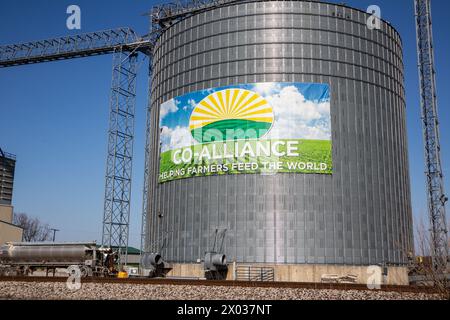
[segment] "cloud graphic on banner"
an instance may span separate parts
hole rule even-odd
[[[170,113],[174,113],[178,111],[177,103],[174,98],[170,100],[161,104],[160,109],[160,119],[162,120]]]
[[[330,101],[314,101],[306,99],[296,86],[288,86],[283,88],[280,92],[266,97],[267,101],[271,104],[274,109],[275,119],[271,132],[267,138],[278,138],[287,139],[294,138],[318,140],[331,140],[330,111]]]
[[[197,106],[197,102],[193,99],[190,99],[188,100],[189,108],[193,110]]]
[[[280,84],[271,82],[267,83],[258,83],[253,86],[252,90],[264,96],[272,95],[273,94],[280,91],[281,87],[280,88]]]
[[[173,129],[166,126],[161,127],[161,135],[160,139],[162,144],[161,148],[161,152],[177,149],[190,146],[196,144],[195,140],[192,137],[188,127],[183,127],[177,126]]]

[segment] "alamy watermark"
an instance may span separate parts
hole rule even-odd
[[[366,12],[371,15],[367,20],[367,25],[368,29],[373,30],[380,30],[381,28],[381,10],[379,6],[375,5],[372,5],[368,7]]]
[[[69,274],[69,276],[66,281],[66,285],[68,289],[72,291],[76,291],[80,290],[82,285],[81,283],[81,279],[82,275],[80,267],[75,265],[71,265],[67,270]]]
[[[369,275],[367,279],[367,288],[370,290],[380,290],[383,283],[383,269],[379,266],[373,265],[375,266],[369,266],[367,269],[367,274]]]
[[[80,30],[81,28],[81,10],[79,6],[77,5],[70,5],[69,7],[68,5],[66,12],[69,16],[66,21],[66,25],[69,30]]]

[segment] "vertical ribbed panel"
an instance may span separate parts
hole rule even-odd
[[[387,23],[382,22],[382,30],[369,30],[366,26],[367,15],[363,12],[338,5],[304,1],[270,1],[233,5],[201,13],[175,24],[162,35],[156,50],[152,88],[152,152],[148,223],[148,240],[153,250],[159,250],[165,238],[166,246],[162,253],[166,260],[176,262],[195,262],[211,247],[215,228],[227,228],[225,252],[230,262],[235,259],[239,262],[355,264],[406,263],[405,253],[412,248],[412,224],[406,134],[406,118],[401,40],[397,32]],[[192,178],[160,184],[156,183],[159,160],[159,104],[177,96],[212,87],[255,82],[317,82],[330,84],[334,175],[279,174],[274,176],[250,175],[230,175]]]

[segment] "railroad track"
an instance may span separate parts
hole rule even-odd
[[[141,278],[140,277],[123,279],[115,278],[83,278],[82,283],[100,283],[154,285],[178,285],[201,286],[214,286],[237,287],[285,288],[331,290],[353,290],[364,291],[369,290],[366,285],[360,284],[328,283],[309,283],[287,282],[271,282],[247,281],[204,280],[184,279],[156,278]],[[380,290],[385,292],[414,293],[427,293],[432,294],[437,292],[434,288],[419,286],[405,286],[383,285]],[[12,282],[66,282],[68,277],[41,277],[25,276],[17,277],[10,276],[6,277],[0,277],[0,284],[5,281]]]

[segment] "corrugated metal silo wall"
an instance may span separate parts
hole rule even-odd
[[[405,103],[401,39],[396,31],[384,21],[381,30],[369,30],[366,25],[368,15],[361,11],[333,4],[303,1],[267,2],[233,5],[208,11],[186,19],[174,25],[163,34],[156,50],[152,88],[152,152],[147,241],[153,251],[165,244],[162,254],[166,260],[174,262],[197,262],[212,245],[215,228],[226,228],[225,251],[229,261],[264,263],[314,263],[347,264],[405,263],[405,254],[412,246],[412,222],[407,151]],[[272,176],[252,175],[231,175],[191,178],[158,184],[159,105],[172,98],[197,90],[234,84],[259,82],[314,82],[330,84],[333,151],[333,175],[280,174]]]

